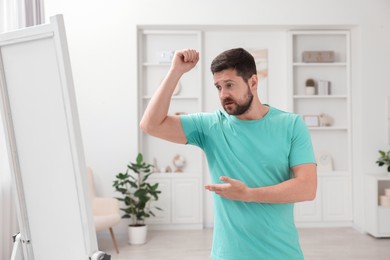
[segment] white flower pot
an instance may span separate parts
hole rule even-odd
[[[138,245],[146,243],[147,231],[147,226],[145,225],[143,226],[128,226],[128,232],[129,240],[129,244],[136,245]]]
[[[305,90],[306,95],[315,95],[315,87],[313,86],[307,86],[306,85]]]

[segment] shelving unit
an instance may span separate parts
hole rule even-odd
[[[289,107],[291,111],[303,116],[313,116],[317,117],[323,114],[331,118],[331,126],[323,126],[320,120],[317,126],[308,126],[311,136],[315,153],[317,157],[321,154],[327,154],[328,160],[332,162],[333,169],[329,171],[319,171],[317,196],[314,201],[297,203],[295,207],[295,218],[297,225],[306,226],[347,226],[352,224],[352,187],[351,160],[350,85],[350,37],[348,31],[329,31],[321,30],[317,31],[290,31],[289,36],[289,50],[290,54],[289,63],[290,72],[289,79],[290,84]],[[330,82],[330,93],[326,95],[318,95],[318,85],[315,95],[307,95],[305,89],[305,81],[312,78],[317,82],[324,80]],[[306,51],[334,51],[334,58],[333,62],[304,62],[302,53]],[[316,163],[321,163],[319,158]]]
[[[138,145],[139,151],[143,153],[145,160],[154,164],[161,171],[151,176],[151,180],[160,183],[161,195],[156,204],[164,210],[156,213],[156,217],[148,219],[152,229],[202,228],[202,195],[201,191],[203,162],[201,150],[195,147],[171,143],[148,135],[140,131]],[[201,52],[202,42],[202,32],[195,30],[186,31],[180,30],[151,30],[139,28],[138,33],[138,68],[139,122],[148,103],[167,73],[170,67],[170,59],[174,51],[187,48],[194,48]],[[180,81],[177,93],[172,97],[169,114],[182,113],[190,113],[202,111],[202,73],[201,62],[194,69],[184,75]],[[185,160],[186,164],[183,173],[174,173],[173,157],[180,154]]]
[[[390,189],[390,174],[371,174],[367,175],[365,183],[366,185],[366,197],[365,205],[366,219],[366,231],[370,234],[375,237],[390,237],[390,206],[381,206],[379,202],[379,197],[384,195],[384,189]]]

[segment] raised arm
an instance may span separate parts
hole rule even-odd
[[[190,49],[186,49],[184,50],[176,51],[169,71],[159,87],[151,99],[145,111],[140,123],[141,129],[153,136],[170,141],[183,144],[187,142],[180,120],[180,117],[175,115],[168,115],[168,112],[172,95],[177,84],[182,75],[195,67],[199,59],[199,54],[196,50]]]

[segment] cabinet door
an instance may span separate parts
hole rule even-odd
[[[300,202],[295,204],[294,214],[295,218],[295,222],[317,222],[322,220],[322,206],[321,208],[322,202],[321,204],[322,196],[321,186],[320,179],[317,188],[317,194],[315,200],[311,201]]]
[[[382,206],[378,208],[378,231],[379,235],[389,237],[390,235],[390,207],[384,206]]]
[[[350,177],[329,177],[323,179],[322,187],[323,189],[323,217],[324,221],[352,221],[352,213],[351,182]]]
[[[201,200],[200,191],[200,183],[199,178],[187,178],[183,179],[172,179],[172,224],[182,224],[199,223],[201,219],[201,213],[200,204]]]
[[[169,224],[171,221],[171,183],[170,179],[153,179],[152,183],[153,182],[158,182],[159,184],[159,190],[161,190],[161,193],[158,200],[157,201],[153,201],[151,205],[153,213],[155,214],[155,217],[151,217],[147,219],[147,223],[152,224]],[[156,206],[162,209],[162,210],[153,209],[154,206]]]

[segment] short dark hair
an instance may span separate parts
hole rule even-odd
[[[223,52],[216,57],[214,59],[211,64],[211,72],[214,74],[221,71],[228,69],[232,69],[236,70],[237,75],[241,77],[246,81],[254,74],[257,74],[256,66],[254,58],[251,54],[242,48],[233,48],[235,49],[230,49]]]

